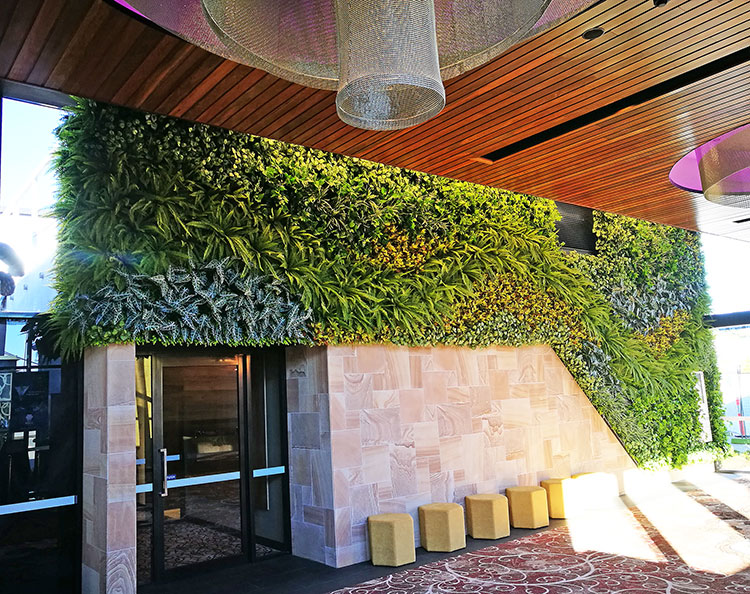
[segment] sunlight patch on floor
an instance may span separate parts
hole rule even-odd
[[[691,478],[690,482],[705,492],[750,520],[750,487],[731,478],[715,473],[716,474],[702,475]]]
[[[643,528],[620,498],[611,498],[597,509],[583,513],[579,513],[567,520],[571,541],[576,552],[596,551],[657,562],[665,560],[663,555],[649,537]]]
[[[671,484],[658,484],[646,482],[628,489],[628,495],[652,525],[658,530],[686,564],[695,569],[718,574],[731,575],[750,567],[750,543],[725,522],[718,518],[707,509]]]

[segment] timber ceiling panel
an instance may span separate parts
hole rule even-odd
[[[750,45],[750,2],[743,0],[671,0],[666,8],[656,9],[650,0],[604,0],[572,19],[518,45],[491,62],[446,83],[447,107],[438,117],[412,129],[390,132],[368,132],[344,125],[335,114],[334,93],[302,87],[258,70],[230,62],[190,45],[101,0],[1,0],[0,5],[0,78],[203,122],[399,166],[500,187],[684,227],[750,240],[750,225],[732,222],[747,216],[745,211],[715,205],[669,184],[668,173],[673,163],[694,147],[749,120],[750,61],[735,66],[538,143],[491,163],[476,160],[488,153],[565,124],[611,104],[746,50]],[[584,41],[580,34],[596,25],[606,31],[598,40]]]

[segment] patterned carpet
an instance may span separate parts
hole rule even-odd
[[[658,555],[649,560],[598,551],[576,551],[573,545],[572,524],[534,534],[506,543],[500,543],[478,551],[470,552],[340,590],[334,594],[612,594],[647,594],[658,593],[681,594],[731,594],[750,593],[750,569],[727,575],[696,570],[684,561],[672,545],[679,549],[679,543],[669,543],[637,507],[626,508],[622,506],[639,537]],[[741,547],[733,545],[731,554],[736,555],[742,567],[750,565],[750,534],[750,519],[690,483],[676,485],[677,498],[682,493],[731,527],[733,536],[740,535]],[[706,552],[707,558],[721,552],[724,546]],[[597,530],[608,530],[608,524],[603,520]],[[693,536],[700,541],[701,535],[698,530]]]

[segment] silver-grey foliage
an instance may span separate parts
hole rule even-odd
[[[254,344],[305,343],[311,340],[310,325],[311,311],[291,299],[281,281],[265,276],[243,276],[231,268],[229,260],[215,260],[204,264],[190,263],[185,267],[170,266],[165,274],[150,276],[123,270],[118,272],[125,281],[125,290],[119,290],[113,286],[104,287],[91,296],[81,295],[69,304],[72,325],[79,328],[84,335],[94,327],[107,328],[123,327],[138,342],[158,341],[167,344]]]

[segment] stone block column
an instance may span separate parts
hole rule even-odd
[[[84,354],[84,411],[82,508],[83,514],[82,547],[82,590],[84,594],[136,594],[136,538],[135,455],[136,433],[135,376],[135,347],[131,344],[89,348]]]

